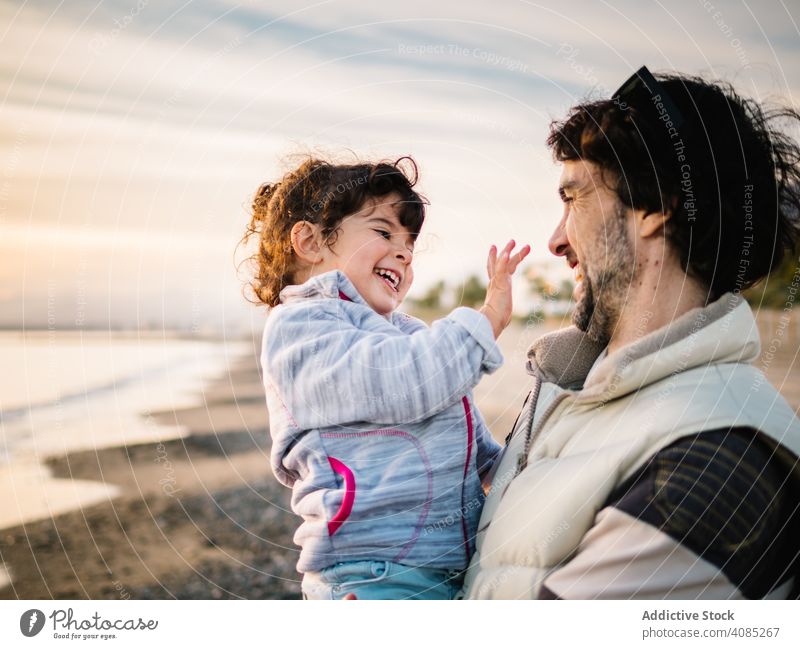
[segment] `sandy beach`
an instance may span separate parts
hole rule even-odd
[[[275,481],[269,469],[267,415],[255,357],[235,364],[204,391],[198,407],[153,415],[160,424],[186,426],[191,433],[180,439],[73,453],[47,462],[54,476],[116,485],[118,497],[52,518],[0,530],[0,555],[11,582],[0,590],[1,598],[47,599],[52,598],[288,598],[299,597],[293,541],[294,519],[288,510],[289,492]]]
[[[298,551],[291,541],[297,522],[289,510],[289,490],[276,482],[269,467],[268,417],[255,356],[237,361],[202,391],[193,407],[153,415],[160,424],[186,427],[189,433],[183,438],[72,453],[47,460],[54,477],[114,486],[113,495],[80,509],[0,530],[0,597],[5,599],[114,598],[286,599],[300,597],[298,576],[294,569]],[[496,439],[502,440],[510,428],[530,386],[524,371],[525,352],[530,341],[557,323],[532,327],[512,326],[501,340],[507,364],[482,382],[476,392],[477,401]],[[785,324],[776,313],[758,318],[764,349],[759,365],[797,411],[800,407],[800,373],[797,368],[800,332],[795,319]],[[769,342],[778,339],[782,342],[776,347]]]

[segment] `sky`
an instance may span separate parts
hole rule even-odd
[[[406,0],[402,3],[271,1],[262,2],[121,0],[0,2],[0,327],[29,328],[159,327],[237,333],[263,321],[264,311],[248,304],[241,295],[246,272],[236,270],[234,251],[248,220],[249,201],[260,183],[279,179],[300,153],[313,153],[338,159],[415,157],[421,171],[420,189],[431,201],[415,264],[414,298],[441,278],[453,284],[472,273],[483,274],[488,245],[513,239],[532,245],[531,261],[554,278],[566,277],[564,263],[549,256],[547,241],[562,212],[556,189],[559,172],[544,144],[549,124],[582,98],[606,96],[643,63],[655,71],[679,71],[727,80],[746,96],[797,106],[800,95],[800,1],[727,1],[526,1],[470,2]]]

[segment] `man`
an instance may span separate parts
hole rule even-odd
[[[764,114],[755,102],[741,98],[730,87],[680,75],[653,77],[644,67],[610,99],[576,105],[563,122],[553,123],[548,143],[563,168],[560,190],[565,212],[548,245],[576,271],[574,326],[536,340],[528,354],[533,387],[496,466],[463,591],[468,598],[797,598],[800,425],[791,408],[751,363],[759,357],[759,335],[751,309],[739,294],[776,268],[797,240],[800,209],[800,148],[774,128],[775,118],[800,120],[794,111]]]

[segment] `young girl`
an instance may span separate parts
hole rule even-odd
[[[473,403],[471,391],[483,374],[493,372],[503,361],[495,340],[509,322],[511,313],[511,275],[530,250],[528,245],[512,256],[513,240],[499,255],[492,245],[488,263],[490,282],[482,309],[458,308],[431,326],[395,310],[412,285],[414,244],[424,220],[424,198],[414,191],[417,167],[409,157],[393,163],[337,165],[310,158],[278,183],[262,185],[255,198],[248,235],[258,235],[257,272],[252,285],[259,300],[272,307],[265,326],[261,359],[272,435],[271,465],[278,479],[292,489],[292,509],[304,519],[293,540],[302,547],[297,568],[303,574],[302,591],[307,599],[339,599],[350,593],[361,599],[451,599],[457,592],[474,547],[474,535],[484,496],[481,482],[499,449]],[[412,172],[407,176],[401,165],[408,163]]]

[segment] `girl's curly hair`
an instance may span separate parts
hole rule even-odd
[[[307,221],[318,225],[328,246],[335,243],[338,227],[344,218],[360,210],[369,199],[378,199],[394,193],[402,197],[398,217],[401,225],[409,230],[415,240],[424,221],[427,199],[413,189],[418,179],[417,165],[411,157],[405,156],[395,161],[365,162],[353,164],[336,164],[310,156],[276,183],[266,183],[260,186],[253,199],[251,219],[241,243],[247,243],[253,236],[257,237],[258,250],[248,258],[254,268],[254,275],[249,284],[255,295],[257,303],[275,306],[279,304],[279,294],[283,288],[293,283],[296,261],[290,238],[292,228],[296,222]]]

